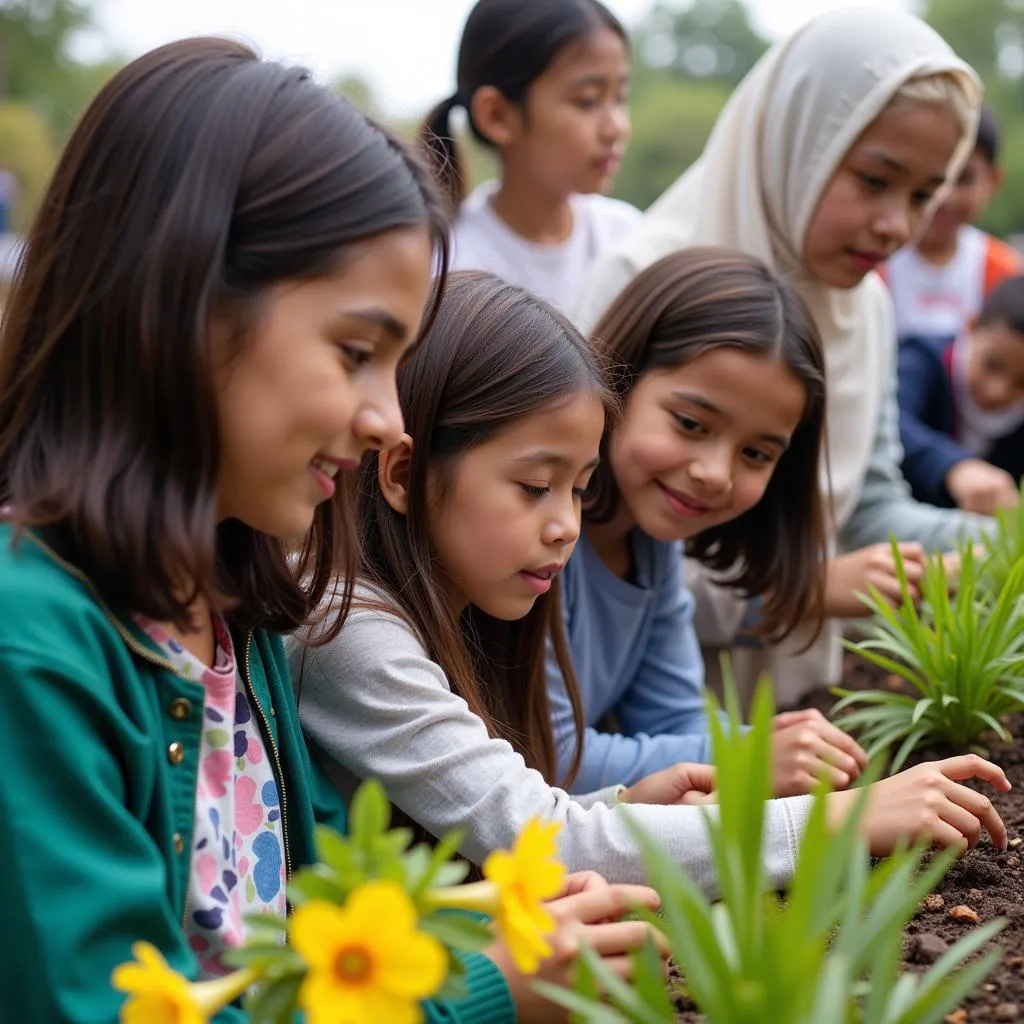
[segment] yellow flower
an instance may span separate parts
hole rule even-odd
[[[496,851],[490,854],[483,864],[484,877],[499,889],[499,898],[496,918],[502,937],[508,946],[518,969],[524,973],[535,973],[541,960],[551,955],[552,949],[547,939],[555,931],[555,921],[543,905],[544,901],[558,896],[564,886],[565,868],[556,858],[557,848],[555,838],[561,825],[557,822],[545,823],[533,818],[521,831],[512,851]]]
[[[447,978],[448,953],[438,940],[417,930],[417,911],[405,891],[396,882],[369,881],[352,892],[343,908],[324,901],[311,901],[295,911],[289,924],[291,947],[308,963],[309,971],[299,993],[299,1005],[307,1012],[308,1024],[410,1024],[423,1020],[419,1002],[436,992]]]
[[[203,982],[191,982],[170,968],[159,951],[149,943],[140,942],[131,946],[135,961],[117,966],[112,975],[113,987],[129,995],[120,1012],[121,1024],[204,1024],[218,1011],[241,995],[255,979],[255,973],[249,970],[236,971],[222,978]]]

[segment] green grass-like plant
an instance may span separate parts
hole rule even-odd
[[[915,694],[884,690],[832,691],[842,698],[832,710],[839,727],[856,733],[871,758],[899,743],[891,768],[898,771],[915,747],[934,742],[963,750],[976,742],[983,731],[990,729],[1005,739],[1010,738],[999,717],[1024,707],[1024,559],[1017,560],[995,597],[983,600],[980,587],[985,560],[979,557],[971,544],[963,546],[956,594],[950,595],[945,564],[940,556],[928,556],[918,606],[910,593],[905,566],[895,540],[893,550],[902,597],[896,608],[872,586],[865,600],[874,615],[867,626],[868,638],[845,646],[871,662],[912,684]]]
[[[983,536],[982,545],[986,556],[981,568],[979,590],[983,598],[994,600],[1007,586],[1014,568],[1024,557],[1024,480],[1021,481],[1020,505],[1015,508],[1004,508],[997,510],[995,532]]]
[[[664,931],[674,959],[684,973],[687,991],[709,1024],[934,1024],[982,981],[1002,955],[994,950],[957,969],[1003,926],[993,920],[964,937],[923,974],[900,974],[902,931],[922,899],[938,882],[954,856],[948,851],[925,865],[922,849],[903,849],[874,868],[858,827],[865,800],[837,832],[827,825],[824,786],[817,794],[800,848],[795,878],[785,900],[769,892],[760,852],[770,783],[771,690],[763,681],[755,697],[752,730],[744,734],[735,693],[727,691],[728,728],[710,713],[720,798],[718,810],[705,809],[722,897],[714,903],[657,844],[634,827],[643,850],[649,881],[663,897],[659,914],[641,914]],[[592,1024],[668,1024],[677,1018],[655,950],[650,946],[634,956],[634,978],[627,984],[613,975],[592,951],[583,950],[573,991],[537,983],[545,995]]]

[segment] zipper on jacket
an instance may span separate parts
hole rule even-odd
[[[253,639],[251,630],[246,636],[243,677],[247,692],[262,720],[264,736],[270,748],[279,794],[281,809],[282,839],[285,860],[286,878],[290,880],[292,876],[292,867],[287,824],[287,799],[283,771],[277,746],[270,728],[269,720],[252,686],[250,672],[250,656]]]

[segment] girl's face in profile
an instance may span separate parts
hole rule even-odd
[[[580,533],[583,493],[596,466],[605,419],[603,404],[594,393],[586,390],[523,418],[492,438],[465,451],[449,471],[432,472],[428,483],[430,539],[449,585],[449,596],[456,609],[471,604],[493,617],[511,621],[527,615],[540,595],[547,592],[572,552]]]
[[[282,539],[300,538],[310,527],[316,507],[334,495],[338,471],[355,469],[365,451],[396,444],[404,428],[396,390],[396,369],[417,334],[429,293],[431,272],[431,243],[425,228],[393,229],[347,248],[341,270],[316,280],[281,283],[269,291],[251,336],[246,338],[240,354],[230,359],[233,324],[215,323],[213,342],[223,361],[218,380],[220,452],[219,517],[238,519],[255,530]]]

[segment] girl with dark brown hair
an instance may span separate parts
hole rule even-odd
[[[5,698],[0,735],[0,893],[9,935],[0,964],[6,1018],[26,1024],[114,1021],[124,1000],[109,981],[136,941],[146,941],[187,978],[224,973],[224,954],[245,940],[250,915],[286,909],[285,885],[293,869],[315,860],[314,827],[318,821],[344,828],[344,806],[310,765],[278,632],[303,625],[356,553],[343,480],[367,451],[397,445],[403,433],[394,375],[437,304],[430,268],[447,226],[429,176],[402,145],[300,69],[262,61],[248,47],[220,39],[192,39],[160,48],[125,67],[101,91],[72,135],[40,208],[4,322],[0,354],[0,680]],[[549,1018],[498,942],[486,954],[466,957],[468,996],[425,1005],[427,1019],[492,1024]],[[614,917],[633,897],[654,905],[653,893],[601,888],[552,902],[559,924],[552,976],[566,973],[581,916]],[[216,1015],[217,1024],[245,1024],[246,1013],[232,1005]],[[643,941],[645,929],[625,923],[627,944]]]
[[[672,765],[626,789],[614,777],[592,792],[570,797],[581,752],[553,736],[544,675],[545,652],[558,667],[574,737],[584,736],[576,684],[563,639],[560,599],[564,579],[575,570],[588,488],[606,472],[597,459],[620,428],[594,353],[564,317],[528,294],[487,274],[454,274],[424,344],[399,372],[399,395],[409,434],[366,465],[360,498],[366,542],[354,609],[336,639],[311,651],[295,645],[291,662],[300,684],[300,716],[314,755],[343,792],[362,778],[378,777],[401,812],[436,837],[457,826],[465,832],[461,852],[476,865],[511,838],[533,815],[563,821],[559,850],[569,868],[598,870],[614,881],[643,882],[643,858],[620,803],[703,885],[714,888],[709,843],[701,808],[669,805],[705,800],[715,778],[709,765]],[[936,766],[930,764],[878,785],[865,825],[875,852],[885,852],[910,830],[958,843],[962,833],[945,833],[938,814],[956,799],[978,811],[955,819],[973,839],[985,822],[1002,842],[1002,824],[980,796],[953,784]],[[769,877],[778,885],[790,878],[809,796],[770,802],[764,854]],[[777,426],[814,462],[821,391],[809,399],[798,379],[795,422],[806,404],[811,425],[801,441],[794,422]],[[726,300],[740,297],[727,275],[699,282]],[[813,588],[805,601],[790,597],[778,605],[778,627],[813,599]],[[920,793],[937,789],[936,815],[920,815]],[[829,796],[836,819],[846,813],[853,790]],[[805,354],[813,377],[814,337],[788,343]],[[792,502],[808,505],[814,482],[793,491]],[[999,769],[982,763],[977,772],[1001,779]],[[798,521],[813,524],[813,504]],[[814,565],[813,536],[804,557]]]

